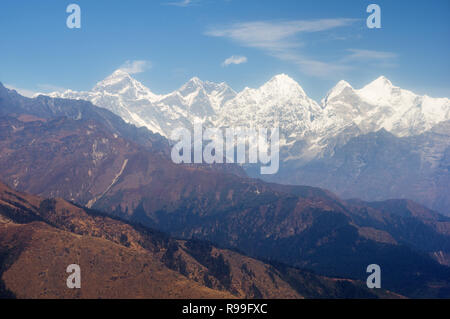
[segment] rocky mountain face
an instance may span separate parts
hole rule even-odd
[[[450,184],[449,162],[450,146],[450,122],[446,121],[419,135],[399,138],[383,129],[379,131],[362,135],[352,138],[344,145],[335,148],[333,153],[305,164],[300,164],[296,161],[288,161],[281,165],[278,174],[273,176],[267,176],[266,179],[293,184],[303,184],[326,188],[337,193],[345,198],[360,198],[366,200],[382,200],[388,198],[412,198],[421,203],[438,211],[448,215],[450,206],[448,185]]]
[[[0,122],[0,178],[18,190],[55,198],[59,197],[135,222],[165,231],[184,239],[206,239],[223,247],[236,248],[253,257],[260,257],[292,266],[312,269],[323,275],[365,280],[367,264],[379,263],[383,270],[383,287],[409,297],[428,296],[448,296],[450,268],[448,268],[450,222],[448,218],[408,201],[370,203],[359,201],[343,201],[331,193],[318,188],[272,184],[203,167],[175,165],[161,152],[131,140],[123,134],[113,133],[102,119],[81,119],[62,117],[37,118],[26,110],[19,114],[16,107],[7,107],[12,100],[0,100],[0,109],[4,110]],[[48,104],[36,103],[33,112]]]
[[[190,80],[178,90],[165,95],[157,95],[153,93],[139,82],[134,79],[127,73],[121,70],[117,70],[107,78],[97,84],[90,92],[75,92],[70,90],[63,93],[54,93],[49,96],[63,98],[87,100],[98,106],[105,108],[120,116],[127,122],[140,127],[146,127],[151,131],[162,135],[166,137],[170,136],[170,132],[179,127],[189,127],[196,121],[203,122],[215,114],[225,102],[233,98],[237,94],[225,83],[218,84],[210,82],[204,82],[195,77]]]
[[[356,125],[361,134],[378,131],[382,128],[399,137],[421,134],[440,122],[450,119],[450,100],[446,98],[432,98],[428,96],[421,96],[395,86],[386,78],[382,76],[360,89],[354,89],[346,81],[340,81],[319,104],[308,96],[299,84],[285,74],[279,74],[257,89],[245,88],[242,92],[236,93],[225,83],[204,82],[194,77],[179,89],[166,95],[157,95],[122,70],[118,70],[96,85],[91,91],[85,92],[68,91],[61,93],[55,92],[49,95],[57,97],[88,100],[119,115],[127,121],[139,127],[144,126],[167,137],[175,125],[167,126],[167,121],[180,126],[188,127],[196,120],[207,121],[224,126],[235,126],[244,125],[269,127],[275,125],[279,125],[285,140],[312,135],[314,139],[335,136],[349,126]]]
[[[47,199],[15,191],[0,182],[0,296],[24,298],[238,298],[290,298],[323,297],[350,298],[354,297],[377,298],[397,298],[402,297],[384,290],[373,292],[363,286],[363,282],[346,279],[333,279],[283,265],[271,265],[233,251],[218,248],[207,242],[196,240],[176,240],[162,233],[75,205],[61,199]],[[67,289],[65,268],[72,263],[78,264],[82,272],[82,289]]]
[[[74,100],[51,98],[42,95],[36,98],[32,99],[19,95],[16,91],[7,89],[0,82],[0,104],[1,102],[0,114],[2,117],[13,116],[24,122],[31,122],[36,121],[45,122],[46,119],[60,117],[64,117],[78,121],[86,121],[91,120],[103,124],[113,135],[122,136],[134,141],[147,148],[151,149],[156,152],[169,154],[169,144],[165,138],[144,128],[137,128],[136,126],[125,123],[121,117],[111,112],[99,107],[95,107],[89,102],[82,100]]]
[[[128,122],[139,127],[143,126],[166,137],[177,127],[191,127],[194,122],[202,122],[205,126],[226,127],[248,126],[270,128],[276,126],[280,127],[280,173],[273,175],[259,175],[253,166],[245,167],[249,175],[280,183],[310,185],[328,188],[346,198],[358,197],[368,200],[379,200],[393,198],[410,198],[446,214],[450,214],[448,202],[444,199],[450,197],[446,183],[450,178],[446,163],[450,142],[446,129],[441,128],[444,122],[450,120],[450,100],[446,98],[432,98],[426,95],[421,96],[392,84],[387,78],[382,76],[360,89],[355,89],[345,81],[338,82],[319,103],[308,97],[299,84],[285,74],[277,75],[257,89],[246,88],[241,92],[237,93],[224,83],[217,84],[193,78],[178,90],[166,95],[157,95],[127,74],[119,70],[100,82],[89,92],[75,92],[53,93],[52,96],[88,100],[119,115]],[[387,151],[377,137],[384,132],[391,134],[391,144],[402,145],[403,154]],[[365,159],[369,146],[372,154],[385,154],[376,158],[382,162],[372,165],[374,157]],[[343,153],[354,160],[345,160],[345,167],[341,166]]]
[[[313,128],[313,122],[321,113],[321,108],[317,103],[308,97],[299,84],[285,74],[281,74],[276,76],[259,88],[255,89],[246,88],[233,99],[226,103],[219,113],[215,122],[220,126],[228,127],[239,126],[263,127],[268,128],[279,126],[281,135],[285,139],[307,135]]]
[[[430,129],[438,123],[450,119],[450,100],[445,98],[432,98],[426,95],[421,96],[395,86],[386,78],[382,76],[360,89],[354,89],[346,81],[340,81],[327,95],[322,101],[327,117],[332,122],[339,122],[342,127],[355,123],[363,133],[375,132],[382,128],[398,137],[418,135]]]

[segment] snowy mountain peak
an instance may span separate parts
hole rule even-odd
[[[272,77],[269,81],[288,81],[295,82],[295,80],[294,80],[286,74],[285,73],[281,73]]]
[[[198,77],[195,76],[191,78],[188,82],[188,83],[190,82],[194,83],[198,85],[202,85],[203,84],[203,80],[202,82]]]
[[[194,85],[192,86],[202,87],[204,83],[203,81],[198,78],[198,77],[195,76],[191,78],[185,85],[185,86],[188,85]]]
[[[287,75],[287,74],[282,73],[272,77],[267,83],[274,84],[283,85],[299,85],[296,81]]]
[[[228,102],[224,104],[217,116],[216,122],[219,126],[228,127],[241,126],[260,127],[264,127],[268,128],[276,126],[280,127],[280,134],[283,138],[293,138],[296,136],[301,136],[305,133],[310,131],[312,127],[312,121],[320,115],[321,110],[319,105],[313,100],[309,98],[297,82],[285,74],[280,74],[275,76],[257,89],[247,87]]]
[[[122,69],[118,69],[114,71],[109,77],[131,77],[129,73]]]
[[[217,83],[208,81],[204,81],[203,84],[203,85],[205,89],[208,93],[215,91],[225,91],[230,90],[234,92],[234,90],[225,82]]]
[[[391,81],[384,76],[381,76],[376,79],[365,86],[361,89],[360,88],[360,92],[370,92],[372,96],[373,95],[376,94],[380,95],[385,94],[389,94],[394,87],[394,86]]]
[[[344,90],[348,88],[348,89],[353,90],[352,86],[347,82],[345,80],[341,80],[329,91],[324,99],[322,99],[322,105],[324,105],[334,98],[339,96]]]
[[[413,93],[399,88],[393,85],[390,80],[383,76],[381,76],[376,79],[365,86],[357,92],[360,98],[366,102],[375,105],[390,105],[393,103],[393,99],[400,100],[407,98],[412,98]],[[404,97],[399,97],[404,94]]]
[[[354,124],[364,133],[376,131],[382,128],[398,136],[408,136],[421,134],[440,122],[450,119],[450,104],[448,99],[436,99],[418,95],[412,92],[393,85],[391,81],[384,76],[381,76],[360,89],[345,90],[349,87],[341,81],[336,85],[322,102],[326,115],[325,122],[337,132]]]
[[[110,75],[103,80],[97,83],[91,92],[98,92],[113,95],[121,94],[127,99],[146,99],[152,101],[159,100],[160,96],[153,93],[146,87],[141,83],[133,78],[128,72],[118,69]]]
[[[382,128],[398,136],[407,136],[420,134],[440,122],[450,119],[450,100],[423,97],[393,85],[386,77],[381,76],[361,89],[354,89],[348,82],[341,80],[331,89],[322,101],[322,107],[315,101],[309,97],[298,83],[286,74],[278,74],[258,88],[246,88],[238,94],[225,83],[217,83],[201,80],[197,77],[192,78],[177,90],[165,95],[156,95],[126,72],[119,69],[98,83],[93,90],[86,92],[67,91],[63,93],[55,92],[50,96],[88,100],[99,106],[106,108],[119,115],[126,121],[144,127],[169,137],[174,127],[189,127],[195,120],[208,121],[216,125],[229,127],[236,126],[269,127],[276,125],[280,127],[280,133],[289,140],[307,137],[314,137],[317,148],[327,147],[329,139],[337,136],[351,128],[356,128],[354,134],[377,131]]]
[[[340,92],[346,88],[352,88],[352,87],[349,83],[344,80],[340,80],[332,89],[331,91]]]
[[[376,83],[380,85],[391,86],[393,86],[391,81],[386,77],[382,75],[383,76],[379,76],[378,78],[371,82],[371,83],[375,84]]]
[[[275,93],[278,95],[286,95],[291,96],[300,95],[306,97],[306,94],[302,87],[293,79],[286,74],[282,73],[274,76],[267,82],[259,88],[260,91],[271,92]]]
[[[200,90],[204,88],[204,83],[197,77],[193,77],[181,87],[178,91],[182,96],[186,96],[198,90]]]
[[[118,69],[108,76],[103,80],[97,83],[95,87],[103,87],[115,84],[125,80],[131,82],[133,80],[129,73],[120,69]]]

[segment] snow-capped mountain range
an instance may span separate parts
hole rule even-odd
[[[367,200],[384,200],[390,198],[406,198],[415,200],[445,214],[449,214],[450,152],[450,100],[446,98],[433,98],[426,95],[422,96],[394,85],[385,77],[381,76],[360,89],[355,89],[345,81],[339,81],[320,102],[311,99],[297,82],[285,74],[277,75],[258,88],[247,88],[237,93],[225,83],[218,84],[193,78],[179,89],[164,95],[157,95],[123,71],[118,70],[87,92],[68,91],[50,95],[56,97],[88,100],[119,115],[126,121],[169,137],[172,130],[181,126],[190,128],[195,121],[203,122],[204,126],[225,127],[249,126],[270,128],[276,126],[280,128],[280,171],[273,175],[259,175],[251,164],[244,167],[248,175],[277,183],[309,185],[327,188],[346,198],[361,198]]]
[[[449,119],[450,115],[450,100],[446,98],[432,98],[426,95],[421,96],[395,86],[386,78],[386,77],[382,76],[360,89],[354,89],[346,81],[340,81],[327,95],[321,102],[327,119],[331,122],[342,122],[346,125],[354,123],[365,133],[376,131],[383,128],[399,137],[417,135],[430,129],[439,122]]]
[[[399,137],[418,135],[430,129],[438,123],[450,119],[450,100],[446,98],[432,98],[426,95],[422,96],[395,86],[386,78],[382,76],[360,89],[355,89],[345,81],[338,82],[319,103],[310,98],[296,81],[284,74],[277,75],[257,89],[247,88],[237,93],[225,83],[215,83],[201,80],[195,77],[191,79],[179,89],[164,95],[156,94],[122,70],[118,70],[99,83],[90,91],[84,92],[67,91],[62,93],[50,93],[54,97],[89,100],[95,105],[108,109],[120,116],[126,121],[139,127],[143,126],[166,137],[170,137],[171,130],[181,126],[190,127],[197,120],[209,125],[224,127],[242,126],[259,127],[267,127],[280,126],[281,145],[287,150],[284,160],[297,158],[306,160],[322,155],[352,137],[384,129]]]
[[[98,106],[105,108],[120,116],[126,121],[139,127],[143,126],[156,133],[169,137],[172,130],[180,126],[187,127],[195,121],[204,121],[215,116],[227,101],[235,97],[236,93],[225,83],[218,84],[206,81],[204,82],[195,77],[190,80],[178,90],[165,95],[155,94],[149,89],[133,78],[127,73],[119,69],[105,79],[96,84],[94,88],[90,91],[79,92],[68,90],[62,93],[55,92],[49,95],[55,97],[87,100]]]

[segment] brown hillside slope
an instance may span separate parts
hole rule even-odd
[[[81,236],[54,228],[41,222],[34,222],[29,224],[21,225],[13,223],[0,223],[0,240],[2,244],[1,251],[18,255],[12,264],[3,274],[2,279],[7,289],[20,298],[181,298],[229,298],[233,297],[230,293],[223,291],[217,291],[203,286],[169,269],[156,259],[151,254],[127,248],[104,239],[87,236]],[[67,274],[65,270],[67,266],[74,263],[81,266],[82,289],[68,289],[66,285]]]
[[[71,204],[61,199],[50,200],[14,191],[0,182],[0,293],[4,297],[13,295],[20,298],[230,298],[291,298],[314,297],[397,297],[384,291],[372,293],[359,282],[343,280],[335,280],[291,268],[280,270],[268,264],[232,251],[217,248],[203,241],[187,241],[175,240],[161,233],[127,223]],[[80,265],[82,272],[82,289],[73,289],[66,288],[66,266],[74,263]]]

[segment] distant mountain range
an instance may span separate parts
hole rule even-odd
[[[353,89],[346,81],[340,81],[319,104],[308,96],[298,83],[285,74],[277,75],[258,89],[245,88],[242,92],[237,93],[225,83],[204,82],[195,77],[190,80],[179,89],[166,95],[157,95],[122,70],[117,70],[86,93],[69,90],[62,93],[51,93],[50,96],[57,97],[88,100],[121,116],[124,120],[137,126],[145,126],[152,131],[168,137],[174,127],[187,126],[195,120],[207,121],[223,126],[236,126],[244,123],[251,126],[267,126],[278,125],[287,144],[300,137],[308,137],[312,140],[335,136],[350,126],[356,125],[362,134],[384,129],[399,137],[421,134],[440,122],[450,119],[450,100],[446,98],[432,98],[428,96],[421,96],[395,86],[386,77],[380,77],[359,90]],[[312,149],[325,145],[317,142],[311,145]]]
[[[85,99],[120,116],[126,121],[139,127],[143,126],[166,137],[177,127],[191,127],[195,121],[202,121],[205,126],[226,127],[246,126],[255,127],[280,127],[281,149],[280,174],[259,176],[258,170],[251,166],[245,167],[249,175],[280,183],[318,186],[327,188],[346,198],[358,197],[367,200],[382,200],[392,198],[409,198],[449,215],[450,195],[448,186],[450,182],[449,164],[450,142],[448,124],[450,117],[450,100],[446,98],[432,98],[426,95],[422,96],[395,86],[386,78],[382,76],[360,89],[355,89],[345,81],[338,82],[319,103],[308,97],[299,84],[285,74],[276,75],[258,89],[245,88],[242,92],[237,93],[224,83],[204,82],[194,77],[178,90],[165,95],[157,95],[122,70],[118,70],[95,86],[92,91],[86,92],[69,91],[49,94],[54,97]],[[390,136],[382,140],[378,136]]]
[[[173,164],[168,155],[169,145],[164,138],[126,123],[118,116],[89,102],[47,97],[28,99],[0,86],[0,179],[17,190],[52,198],[62,198],[125,220],[164,231],[184,240],[193,239],[208,240],[222,247],[238,249],[248,256],[294,267],[313,269],[318,275],[364,281],[367,275],[365,271],[368,264],[379,263],[383,270],[383,287],[407,297],[449,297],[450,273],[450,219],[409,200],[395,200],[372,202],[342,200],[330,192],[315,187],[279,185],[249,178],[223,169],[204,166]],[[298,281],[291,277],[282,277],[292,286]],[[257,290],[246,291],[250,296]],[[294,269],[289,274],[296,277]]]
[[[87,100],[98,106],[103,107],[122,117],[126,122],[131,123],[139,127],[145,126],[151,131],[168,137],[173,129],[180,127],[187,127],[196,120],[203,121],[217,113],[225,102],[237,95],[231,88],[224,83],[218,84],[210,82],[202,82],[197,78],[193,78],[178,90],[166,95],[157,95],[122,70],[118,70],[98,84],[90,92],[77,92],[69,90],[63,93],[53,93],[49,95],[55,97]]]

